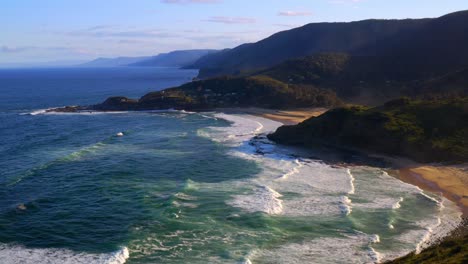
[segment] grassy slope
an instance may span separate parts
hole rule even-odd
[[[321,142],[325,142],[336,145],[342,145],[393,155],[402,155],[421,162],[446,161],[468,161],[468,98],[441,101],[412,101],[408,99],[403,99],[392,101],[380,107],[370,108],[357,106],[334,109],[319,117],[309,119],[295,126],[282,126],[274,133],[268,136],[272,140],[286,144],[310,146]]]

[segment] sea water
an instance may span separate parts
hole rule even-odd
[[[41,69],[0,71],[0,226],[0,258],[3,263],[375,263],[394,258],[413,250],[421,250],[438,237],[449,231],[459,223],[460,213],[453,203],[389,176],[382,166],[360,166],[326,160],[319,155],[310,156],[299,150],[276,145],[264,136],[278,127],[280,123],[259,117],[238,114],[194,113],[179,111],[145,112],[123,112],[108,114],[46,114],[42,109],[58,106],[97,103],[112,95],[122,95],[136,98],[147,92],[177,85],[188,81],[196,75],[196,71],[156,68],[107,68],[101,69]]]

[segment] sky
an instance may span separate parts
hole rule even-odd
[[[232,48],[243,43],[258,41],[277,32],[316,22],[346,22],[373,18],[392,19],[438,17],[456,11],[468,9],[468,0],[0,0],[0,64],[88,60],[100,57],[135,56],[146,56],[174,50],[207,48],[214,49]]]

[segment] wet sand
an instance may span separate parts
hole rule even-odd
[[[424,190],[441,194],[448,199],[458,204],[462,211],[465,217],[468,217],[468,164],[452,166],[423,165],[419,166],[411,166],[403,168],[399,170],[399,178],[406,182],[417,186]]]

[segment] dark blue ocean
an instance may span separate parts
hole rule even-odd
[[[58,106],[95,104],[115,95],[137,98],[148,92],[178,85],[190,81],[198,71],[169,68],[122,68],[12,69],[0,69],[0,263],[371,263],[393,258],[420,248],[459,220],[459,212],[450,202],[424,193],[416,187],[403,183],[387,174],[385,168],[357,166],[335,166],[316,159],[300,158],[290,149],[275,145],[264,138],[265,133],[271,132],[282,124],[264,118],[239,114],[195,113],[181,111],[68,114],[47,114],[40,110]]]

